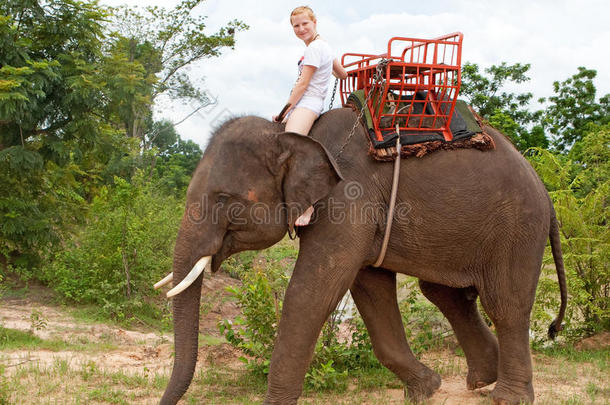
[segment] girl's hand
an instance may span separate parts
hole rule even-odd
[[[347,78],[347,72],[345,69],[338,60],[336,57],[333,61],[333,75],[338,78],[343,80]]]
[[[276,122],[282,122],[285,116],[290,109],[292,105],[291,103],[287,103],[283,108],[279,114],[280,115],[273,116],[273,121]]]

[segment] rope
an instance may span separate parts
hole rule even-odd
[[[397,124],[396,131],[398,136],[396,143],[397,157],[395,161],[392,186],[389,208],[386,225],[386,229],[380,253],[376,261],[373,265],[373,267],[379,267],[382,263],[385,257],[391,231],[395,206],[396,199],[399,180],[400,159],[401,155],[400,134],[399,126]]]

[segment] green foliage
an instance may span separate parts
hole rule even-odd
[[[288,278],[283,269],[275,263],[264,270],[260,267],[252,271],[246,271],[241,274],[244,284],[240,287],[226,287],[228,291],[236,298],[243,315],[235,318],[235,325],[224,319],[219,325],[220,330],[230,344],[242,350],[250,358],[242,357],[241,360],[245,362],[249,370],[257,374],[267,374],[277,326],[281,315],[281,306],[285,289],[288,283]]]
[[[31,312],[30,317],[30,331],[33,332],[38,330],[42,330],[46,328],[48,324],[46,317],[43,315],[41,311],[35,309]]]
[[[508,84],[520,84],[530,80],[526,74],[530,68],[530,64],[521,64],[507,65],[504,61],[499,65],[493,65],[485,70],[485,74],[481,73],[478,64],[466,62],[462,68],[462,84],[459,95],[465,96],[469,102],[479,113],[484,118],[493,126],[508,136],[519,150],[523,151],[530,147],[548,147],[548,141],[541,126],[536,125],[542,112],[531,112],[528,107],[533,95],[529,92],[520,94],[508,92],[503,88]]]
[[[418,279],[409,276],[401,285],[401,293],[403,292],[407,294],[400,300],[399,305],[407,339],[414,353],[418,353],[443,346],[445,336],[452,333],[451,327],[440,311],[421,294],[418,284]]]
[[[32,271],[49,253],[62,248],[83,223],[87,204],[119,177],[128,181],[140,169],[145,170],[166,194],[181,195],[202,152],[195,143],[182,141],[170,122],[154,122],[152,111],[156,96],[166,94],[188,101],[203,101],[205,92],[189,81],[184,71],[199,60],[219,55],[223,49],[235,47],[234,33],[248,27],[238,21],[231,22],[211,36],[204,32],[204,17],[191,17],[192,10],[202,1],[184,1],[173,9],[149,8],[142,14],[129,8],[111,9],[92,2],[69,0],[50,0],[43,3],[19,0],[0,2],[0,219],[0,253],[6,260],[6,266],[26,278],[32,277]]]
[[[183,195],[194,171],[203,154],[202,150],[197,144],[190,140],[182,140],[170,123],[165,121],[155,123],[157,136],[153,139],[153,143],[158,152],[155,163],[155,173],[160,185],[169,193],[173,193],[176,195]]]
[[[347,369],[345,369],[341,372],[337,371],[333,366],[333,361],[331,360],[325,363],[320,363],[318,367],[310,368],[310,371],[306,375],[306,381],[308,388],[309,388],[317,392],[332,389],[339,392],[344,392],[347,388]]]
[[[54,151],[55,144],[76,139],[93,140],[96,134],[95,117],[91,115],[91,108],[101,102],[100,93],[101,84],[94,79],[103,41],[103,30],[102,25],[107,11],[93,3],[87,3],[65,0],[50,0],[41,5],[36,2],[11,0],[0,3],[0,39],[2,43],[0,55],[0,120],[2,131],[0,142],[4,147],[40,141],[49,155],[55,158],[67,158],[61,149]]]
[[[576,74],[562,82],[556,81],[552,84],[555,95],[548,98],[550,104],[544,112],[543,123],[556,138],[554,143],[558,150],[562,151],[566,150],[592,130],[594,125],[603,125],[610,122],[610,94],[607,94],[596,102],[596,89],[593,81],[597,74],[595,70],[579,67]],[[547,100],[541,99],[542,103]]]
[[[13,349],[31,348],[40,347],[42,340],[31,333],[25,332],[18,330],[6,328],[0,326],[0,350]]]
[[[101,25],[106,11],[94,5],[70,1],[48,1],[42,6],[36,2],[14,1],[1,2],[0,7],[0,215],[0,253],[6,257],[9,265],[26,268],[39,262],[41,256],[65,237],[71,225],[78,221],[83,203],[82,182],[84,173],[77,164],[104,127],[91,112],[92,106],[102,102],[99,92],[100,84],[93,79],[103,38]]]
[[[61,168],[52,162],[43,163],[40,154],[19,146],[13,146],[0,151],[0,218],[0,254],[6,258],[7,264],[16,267],[26,267],[35,265],[40,262],[40,257],[59,243],[70,231],[71,223],[77,222],[82,215],[84,200],[79,193],[80,187],[77,180],[81,171],[72,163]]]
[[[530,161],[547,186],[554,204],[561,230],[560,231],[570,297],[566,319],[570,335],[579,336],[610,328],[610,232],[607,225],[609,216],[608,199],[610,192],[610,125],[606,125],[586,134],[575,148],[578,161],[537,148],[530,156]],[[540,336],[552,318],[552,314],[559,308],[557,287],[552,266],[553,261],[548,249],[545,258],[545,264],[539,285],[537,301],[534,310],[533,328]]]
[[[134,110],[132,106],[140,104],[144,107],[154,102],[157,97],[163,94],[174,99],[179,99],[206,106],[212,103],[210,99],[197,83],[193,83],[184,70],[203,59],[219,56],[224,48],[234,49],[235,43],[235,33],[248,29],[247,25],[237,20],[233,20],[210,36],[207,32],[204,16],[193,16],[193,10],[204,0],[184,0],[171,10],[158,7],[147,7],[142,11],[136,8],[119,7],[113,10],[115,23],[118,30],[114,35],[113,53],[120,55],[134,65],[147,81],[146,92],[136,91],[126,95],[130,98],[122,104],[125,108],[119,110],[120,117],[127,125],[129,135],[140,138],[145,150],[152,146],[157,135],[150,109],[143,108]],[[122,89],[124,85],[116,87]]]
[[[56,253],[51,264],[42,269],[40,277],[65,297],[74,301],[99,305],[104,313],[120,320],[127,319],[139,312],[145,312],[151,303],[147,297],[153,294],[152,284],[170,270],[173,247],[183,209],[182,202],[171,196],[164,195],[158,192],[154,183],[147,183],[141,173],[134,178],[133,184],[117,177],[113,187],[104,187],[93,201],[86,222],[86,227],[60,251]]]

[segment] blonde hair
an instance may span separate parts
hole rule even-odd
[[[296,8],[292,11],[290,15],[290,20],[292,24],[292,17],[296,15],[302,14],[306,14],[314,23],[317,22],[315,15],[312,9],[308,6],[301,6]]]

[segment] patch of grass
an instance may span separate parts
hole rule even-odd
[[[53,368],[57,375],[62,376],[67,376],[69,371],[70,371],[70,367],[68,361],[64,359],[55,359],[53,364]]]
[[[464,376],[467,372],[467,367],[464,363],[463,359],[456,356],[457,357],[452,357],[435,359],[430,363],[426,364],[430,367],[435,371],[441,375],[441,377],[454,376],[464,374]]]
[[[0,404],[2,405],[9,404],[10,391],[9,390],[10,388],[8,379],[4,377],[5,371],[5,367],[2,365],[0,365]]]
[[[602,371],[606,372],[610,370],[610,365],[608,361],[610,357],[610,349],[588,350],[578,350],[570,346],[558,346],[548,348],[536,349],[535,352],[547,356],[554,358],[560,358],[569,362],[584,363],[593,363]]]
[[[27,285],[22,287],[16,287],[13,283],[12,285],[6,282],[4,286],[5,287],[2,291],[2,299],[25,299],[29,293],[29,289]]]
[[[125,386],[129,388],[145,388],[150,384],[146,376],[136,374],[132,375],[129,375],[122,372],[118,372],[110,375],[111,381],[115,384],[120,384]]]
[[[205,345],[206,346],[216,346],[227,343],[227,341],[224,337],[220,337],[211,335],[199,335],[199,345],[201,346]]]
[[[94,400],[106,402],[113,404],[127,405],[130,403],[126,400],[127,394],[122,390],[113,388],[107,384],[103,384],[100,386],[90,391],[88,397],[90,400]]]
[[[148,403],[157,402],[168,381],[168,376],[156,374],[130,374],[122,371],[116,372],[108,372],[99,368],[93,361],[78,366],[69,360],[57,359],[50,366],[30,363],[24,366],[18,366],[9,374],[4,367],[0,369],[0,405],[9,404],[48,404],[67,403],[76,404],[97,403],[120,404]]]
[[[119,347],[115,344],[110,342],[93,342],[87,341],[69,342],[59,339],[42,339],[38,337],[30,332],[0,327],[0,350],[47,350],[55,352],[63,351],[96,352],[111,351]]]
[[[298,253],[298,245],[293,241],[285,237],[284,239],[272,247],[264,251],[264,256],[271,260],[278,261],[285,259],[289,259],[296,260]]]
[[[0,350],[11,350],[33,348],[38,348],[42,343],[44,341],[31,333],[18,330],[0,327]]]
[[[384,367],[378,368],[351,370],[348,377],[352,378],[357,390],[362,391],[383,388],[385,389],[390,388],[402,388],[402,382],[391,371]]]
[[[604,390],[599,387],[594,383],[593,382],[589,382],[586,387],[586,391],[592,403],[596,402],[596,399]]]
[[[169,382],[169,377],[170,376],[166,375],[155,374],[152,378],[152,387],[158,390],[164,390],[167,385]]]
[[[170,306],[158,305],[144,302],[138,309],[138,311],[125,319],[119,320],[111,317],[98,306],[84,304],[80,304],[69,311],[71,316],[80,322],[87,324],[103,323],[124,328],[132,328],[135,326],[142,327],[147,330],[153,330],[165,332],[171,331],[173,326],[171,322],[168,322],[166,318],[170,317]]]
[[[266,391],[266,377],[256,374],[250,373],[245,370],[234,370],[221,366],[208,369],[201,369],[194,378],[190,388],[185,397],[186,403],[191,403],[198,404],[203,402],[213,404],[236,403],[260,403]]]

